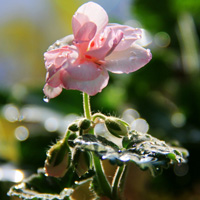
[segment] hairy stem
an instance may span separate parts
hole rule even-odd
[[[125,191],[125,186],[126,180],[128,177],[127,178],[128,170],[128,169],[130,165],[130,163],[128,163],[128,164],[124,166],[123,173],[122,172],[119,184],[119,195],[121,199],[126,199],[124,189]]]
[[[84,114],[87,119],[91,120],[91,111],[90,102],[90,98],[88,94],[87,93],[83,93],[83,102]]]
[[[119,187],[121,180],[123,171],[124,171],[125,166],[123,165],[119,167],[118,167],[116,172],[115,175],[114,180],[113,178],[112,189],[112,198],[116,200],[120,200],[120,197],[118,191],[119,193]]]
[[[96,175],[99,187],[101,188],[103,195],[108,197],[111,198],[111,187],[106,177],[105,173],[103,169],[103,167],[99,158],[93,153],[93,160],[95,171],[96,171]],[[85,119],[86,118],[90,120],[92,119],[91,112],[90,102],[89,95],[85,93],[83,93],[83,106]]]
[[[93,153],[94,166],[95,168],[97,179],[99,186],[101,189],[103,193],[103,196],[107,196],[107,197],[111,198],[112,194],[111,193],[111,187],[105,175],[105,172],[103,171],[102,164],[99,158]]]

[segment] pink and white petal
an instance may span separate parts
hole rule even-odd
[[[45,64],[45,68],[48,70],[49,67],[52,67],[50,66],[55,64],[55,60],[56,58],[59,54],[59,52],[54,52],[48,51],[50,52],[45,52],[44,55]]]
[[[75,14],[73,18],[72,25],[74,33],[76,33],[80,27],[81,26],[86,22],[90,21],[96,24],[97,28],[97,32],[101,31],[107,24],[108,22],[108,16],[105,10],[99,5],[93,2],[88,2],[79,7]],[[79,23],[80,25],[77,24]]]
[[[121,73],[130,73],[135,71],[139,69],[145,65],[150,61],[152,57],[151,53],[149,49],[145,49],[139,45],[133,44],[128,48],[123,51],[114,51],[105,59],[105,63],[104,67],[109,71],[111,72],[120,74]]]
[[[71,45],[73,44],[74,36],[73,34],[69,35],[68,35],[56,41],[56,42],[49,46],[48,50],[46,51],[49,51],[64,47],[65,46]]]
[[[74,36],[75,43],[76,42],[80,43],[83,42],[88,42],[93,38],[96,33],[97,27],[93,22],[86,22],[85,25],[84,23],[82,27],[81,25],[81,27]]]
[[[62,91],[62,87],[60,86],[55,88],[50,86],[46,83],[43,89],[43,91],[46,97],[50,99],[55,97],[59,95]]]
[[[112,29],[114,32],[118,32],[116,31],[120,30],[124,33],[124,37],[130,37],[136,41],[136,40],[141,38],[142,34],[142,29],[136,28],[131,27],[126,25],[114,24],[110,23],[109,25],[108,23],[108,27]]]
[[[96,58],[100,60],[103,60],[106,56],[112,52],[121,40],[123,36],[123,33],[120,31],[119,31],[115,33],[112,29],[108,28],[106,28],[103,34],[97,36],[93,42],[94,46],[94,47],[89,50],[86,54]]]
[[[54,87],[54,88],[59,86],[61,84],[60,75],[61,71],[65,69],[60,68],[60,69],[53,71],[55,72],[48,71],[46,75],[46,84],[47,82],[49,86]]]
[[[115,34],[115,38],[114,38],[112,47],[108,53],[105,55],[108,56],[111,52],[112,54],[113,49],[114,51],[115,49],[121,41],[123,37],[124,34],[123,33],[121,30],[118,30]]]
[[[73,79],[66,74],[64,79],[63,80],[63,87],[66,89],[78,90],[86,93],[91,96],[92,96],[102,91],[102,89],[106,87],[108,83],[109,77],[108,72],[105,70],[103,70],[99,76],[96,79],[88,81],[80,81]],[[66,79],[67,75],[69,77]]]
[[[84,23],[88,22],[89,21],[87,16],[81,13],[77,13],[77,11],[74,16],[72,18],[72,25],[73,35],[76,35]]]
[[[69,75],[73,79],[81,81],[88,81],[96,79],[101,73],[102,69],[98,65],[93,62],[90,62],[86,61],[78,65],[69,65],[66,69]]]
[[[67,46],[57,49],[46,52],[44,54],[45,62],[45,66],[47,70],[51,65],[55,65],[55,67],[60,67],[60,65],[62,65],[65,61],[66,63],[67,55],[69,52],[69,48]]]
[[[129,48],[132,43],[134,43],[134,42],[142,37],[142,30],[137,28],[133,28],[129,26],[116,24],[109,24],[109,26],[107,27],[109,27],[115,32],[119,31],[119,30],[123,32],[123,38],[120,42],[115,49],[115,51],[121,51],[126,49]]]

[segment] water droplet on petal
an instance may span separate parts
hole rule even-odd
[[[133,56],[129,57],[129,61],[132,62],[135,60],[135,57],[131,57]]]
[[[57,40],[55,44],[58,46],[60,46],[60,44],[61,44],[59,40]]]
[[[50,99],[48,98],[50,97],[44,96],[43,101],[47,103],[49,103]]]

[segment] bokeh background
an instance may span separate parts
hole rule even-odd
[[[130,165],[129,180],[126,187],[126,192],[129,200],[154,200],[158,199],[167,200],[196,200],[200,199],[200,172],[199,168],[200,138],[200,51],[199,43],[200,29],[200,1],[194,0],[148,0],[96,0],[108,13],[111,22],[125,24],[144,29],[145,36],[141,43],[151,49],[153,58],[148,65],[136,72],[128,75],[120,75],[110,74],[110,83],[102,92],[91,99],[92,110],[114,115],[121,116],[124,110],[131,108],[136,109],[142,118],[146,119],[149,125],[149,133],[170,143],[178,144],[188,149],[190,154],[187,164],[180,167],[176,166],[164,171],[162,175],[152,178],[148,172],[141,172],[135,165]],[[43,166],[46,152],[50,145],[54,143],[64,133],[67,126],[71,121],[82,114],[82,96],[79,91],[63,91],[61,95],[47,103],[42,100],[44,96],[42,90],[45,79],[45,73],[43,54],[50,45],[60,38],[72,33],[71,20],[73,14],[81,4],[88,1],[76,0],[1,0],[0,13],[0,196],[0,200],[14,199],[7,196],[7,192],[12,185],[18,183],[25,177],[36,172],[38,168]],[[82,196],[76,195],[75,199],[90,199],[86,190],[80,189]],[[113,166],[107,165],[107,173],[112,174]]]

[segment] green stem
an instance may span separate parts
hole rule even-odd
[[[106,119],[106,116],[100,113],[96,113],[93,115],[92,116],[93,122],[96,118],[100,118],[104,120]]]
[[[108,197],[111,198],[111,187],[106,177],[104,170],[103,170],[101,162],[99,158],[93,153],[93,160],[96,173],[97,180],[100,188],[101,188],[103,195]],[[84,115],[87,119],[91,120],[91,111],[89,95],[85,93],[83,93],[83,101]]]
[[[112,198],[116,200],[120,200],[120,198],[118,192],[119,186],[123,171],[124,171],[125,166],[123,165],[119,167],[118,166],[117,172],[116,170],[115,176],[113,180],[112,189]]]
[[[125,184],[128,177],[127,178],[128,174],[128,170],[130,165],[130,163],[129,163],[125,165],[124,168],[123,172],[120,179],[119,188],[119,195],[121,199],[126,199],[125,194],[125,190],[124,192],[125,188]]]
[[[83,102],[84,114],[87,119],[91,120],[91,111],[90,102],[90,98],[88,94],[87,93],[83,93]]]
[[[99,158],[93,153],[94,167],[95,167],[96,175],[99,186],[100,187],[102,191],[100,192],[103,192],[103,196],[107,196],[107,197],[111,198],[112,194],[111,196],[111,187],[105,175],[105,171],[104,173],[101,162]]]

